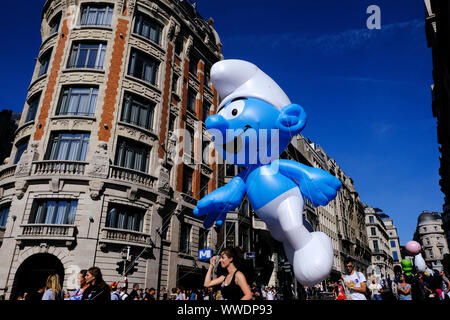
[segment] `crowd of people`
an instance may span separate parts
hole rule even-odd
[[[129,300],[272,300],[318,300],[323,299],[332,300],[450,300],[450,284],[447,272],[428,269],[424,272],[410,273],[397,273],[394,280],[375,278],[367,281],[363,273],[356,271],[353,259],[346,259],[345,264],[346,272],[341,278],[335,281],[328,280],[324,288],[321,284],[312,287],[300,286],[295,290],[293,285],[280,291],[277,287],[258,286],[254,283],[250,286],[244,273],[240,270],[238,262],[239,258],[234,250],[228,248],[221,251],[219,260],[215,257],[210,260],[210,266],[204,280],[203,286],[193,289],[185,289],[181,287],[173,288],[169,291],[164,287],[157,295],[155,288],[141,288],[135,283],[129,292],[127,280],[120,284],[116,281],[110,284],[105,283],[100,269],[94,266],[87,270],[81,270],[78,276],[78,287],[72,294],[61,288],[61,283],[59,275],[53,274],[49,276],[44,287],[32,293],[25,292],[19,296],[17,300],[89,300],[94,301]],[[216,267],[218,268],[216,277],[211,276]]]
[[[368,282],[363,274],[355,270],[354,260],[348,258],[345,263],[346,272],[339,281],[332,282],[328,282],[326,291],[332,294],[332,298],[336,300],[389,300],[393,301],[398,300],[450,300],[450,284],[447,273],[443,270],[441,271],[428,269],[424,272],[408,273],[400,272],[396,273],[394,279],[387,279],[373,278]]]

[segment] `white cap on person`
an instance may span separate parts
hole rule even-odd
[[[239,97],[251,97],[263,100],[271,104],[279,110],[285,106],[291,103],[288,97],[275,81],[255,65],[249,62],[241,60],[230,59],[219,61],[213,65],[210,73],[212,82],[222,100],[219,106],[219,109],[227,103],[232,100]]]

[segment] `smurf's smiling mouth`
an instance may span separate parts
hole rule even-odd
[[[253,128],[249,125],[246,125],[244,130],[237,136],[231,141],[221,146],[227,152],[236,154],[240,152],[242,148],[242,139],[241,137],[248,129]]]

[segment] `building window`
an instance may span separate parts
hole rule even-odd
[[[92,87],[63,87],[60,98],[59,104],[57,110],[56,115],[71,115],[94,116],[97,103],[98,93],[98,88]]]
[[[208,189],[209,179],[210,181],[209,177],[202,175],[201,177],[201,181],[200,198],[201,198],[205,197],[208,193]]]
[[[178,91],[178,84],[179,76],[175,74],[173,74],[172,81],[172,92],[177,93]]]
[[[27,148],[29,140],[29,138],[26,138],[26,139],[19,141],[16,145],[16,153],[15,157],[14,164],[16,164],[19,162],[22,155],[25,151]]]
[[[393,260],[395,261],[399,261],[398,254],[396,251],[393,251]]]
[[[50,30],[49,35],[54,35],[52,34],[58,33],[59,28],[61,20],[61,13],[60,13],[57,15],[50,21],[49,26]]]
[[[143,209],[116,204],[110,204],[108,209],[108,213],[106,218],[106,222],[105,226],[109,228],[137,231],[138,232],[142,232],[145,213]]]
[[[126,93],[124,99],[123,107],[122,110],[121,121],[125,122],[144,128],[148,130],[153,130],[153,126],[154,110],[155,105],[149,101],[140,97],[130,94]]]
[[[9,214],[10,208],[10,204],[0,207],[0,227],[5,227],[7,222],[7,219]]]
[[[185,128],[185,132],[186,136],[184,138],[185,143],[184,144],[184,154],[188,155],[192,159],[194,159],[194,145],[195,133],[194,129],[188,126]]]
[[[210,158],[209,160],[210,154],[210,146],[211,142],[210,140],[202,140],[202,160],[201,158],[202,163],[206,164],[206,165],[210,164]],[[205,135],[204,138],[205,139]]]
[[[28,102],[28,110],[26,118],[26,122],[34,121],[36,116],[40,100],[40,93],[31,98]]]
[[[425,227],[423,227],[423,231],[426,232],[427,230],[427,228]]]
[[[205,101],[203,103],[203,111],[202,120],[204,123],[209,116],[210,112],[211,104]]]
[[[174,131],[175,127],[176,116],[172,114],[170,114],[169,119],[168,131],[170,135],[173,131]]]
[[[81,17],[80,24],[83,26],[111,26],[111,24],[113,13],[113,6],[109,5],[97,5],[89,4],[81,7]]]
[[[39,58],[40,68],[39,67],[38,77],[40,77],[46,74],[47,73],[50,61],[52,50],[48,50]]]
[[[210,68],[205,67],[204,74],[204,84],[207,88],[209,86],[210,76]]]
[[[77,133],[59,132],[51,135],[49,147],[49,151],[47,153],[46,160],[56,160],[79,161],[85,161],[90,137],[90,133]]]
[[[183,171],[183,183],[182,192],[186,194],[191,195],[193,194],[192,191],[193,170],[190,168],[186,166],[184,166]]]
[[[106,43],[74,43],[71,52],[67,68],[82,68],[103,69],[104,62],[106,50]]]
[[[371,227],[371,235],[374,236],[376,235],[376,228],[375,227]]]
[[[208,248],[208,230],[201,228],[199,230],[199,250],[206,249]]]
[[[369,221],[370,223],[374,223],[374,217],[373,216],[369,216]]]
[[[127,139],[123,138],[119,138],[116,154],[116,160],[115,164],[118,166],[144,172],[148,172],[149,164],[150,148],[143,144]]]
[[[182,222],[180,226],[180,235],[179,252],[182,253],[186,254],[190,254],[190,243],[191,227],[190,225],[184,222]]]
[[[175,54],[179,56],[182,53],[183,49],[183,39],[180,35],[176,40],[175,45]]]
[[[391,248],[395,248],[396,246],[396,242],[394,241],[390,241]]]
[[[159,63],[148,55],[140,52],[136,50],[132,50],[131,55],[128,72],[128,75],[138,78],[142,80],[151,84],[156,85],[157,79],[158,67]]]
[[[199,61],[199,60],[200,59],[195,56],[191,56],[189,59],[189,72],[196,76],[197,76],[197,69]]]
[[[136,19],[134,31],[135,33],[145,37],[154,42],[158,44],[160,44],[161,40],[161,31],[162,29],[160,25],[151,20],[148,16],[138,13]]]
[[[189,88],[188,90],[187,105],[187,109],[195,115],[196,114],[195,109],[196,96],[196,92],[193,89]]]
[[[77,201],[71,200],[46,200],[42,201],[36,201],[35,205],[30,216],[29,223],[32,224],[59,224],[61,225],[74,224],[77,207]]]
[[[373,241],[374,250],[375,252],[379,252],[379,250],[378,241],[376,240]]]

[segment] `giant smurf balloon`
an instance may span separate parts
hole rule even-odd
[[[292,161],[277,159],[289,144],[292,138],[302,131],[306,124],[307,116],[302,107],[296,104],[292,104],[287,96],[274,80],[253,64],[242,60],[225,60],[214,64],[211,70],[211,79],[222,100],[218,108],[218,113],[206,119],[206,129],[213,135],[215,148],[226,161],[246,168],[226,185],[212,192],[200,200],[194,210],[195,216],[205,216],[204,225],[207,229],[215,223],[222,226],[228,212],[237,208],[246,193],[252,207],[260,218],[265,222],[274,238],[283,243],[285,252],[293,268],[297,280],[304,285],[317,284],[328,276],[333,264],[333,248],[330,238],[322,232],[311,232],[304,226],[302,217],[304,205],[303,196],[310,200],[314,206],[325,205],[334,198],[341,185],[339,180],[327,172]]]

